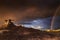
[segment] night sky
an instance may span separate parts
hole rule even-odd
[[[11,19],[18,23],[22,21],[27,22],[25,21],[29,21],[29,22],[37,19],[41,20],[39,19],[44,19],[45,20],[45,18],[49,17],[47,18],[49,18],[53,16],[56,10],[60,4],[60,0],[19,0],[21,1],[17,0],[0,0],[0,24],[2,24],[3,23],[5,19]],[[60,14],[60,11],[59,13],[60,10],[57,12],[56,16],[59,16],[57,17],[59,20],[60,16],[59,18]],[[48,25],[48,27],[50,22],[48,21],[49,22],[45,21],[44,23],[43,24],[46,22],[47,22],[47,24],[46,25],[48,24]],[[40,21],[39,20],[39,22],[40,22]],[[59,24],[59,23],[58,22],[58,24]]]

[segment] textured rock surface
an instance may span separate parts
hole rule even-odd
[[[60,32],[54,32],[56,33],[52,32],[47,32],[34,29],[30,28],[26,28],[19,26],[21,27],[16,27],[16,28],[9,31],[4,31],[1,33],[0,34],[0,40],[59,40],[60,38]]]

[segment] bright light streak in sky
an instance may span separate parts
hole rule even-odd
[[[34,20],[30,22],[32,24],[26,24],[23,26],[30,28],[39,29],[43,29],[47,28],[47,27],[46,23],[43,23],[47,20],[45,19],[37,19],[35,20]],[[49,19],[48,20],[49,22]]]
[[[38,29],[42,29],[44,27],[38,26],[34,27],[36,26],[31,26],[31,28]]]
[[[52,17],[47,17],[49,18],[38,19],[30,21],[31,24],[25,24],[24,26],[29,28],[40,29],[50,29],[51,24],[50,26]],[[59,16],[57,17],[56,18],[54,23],[54,27],[55,29],[59,27],[60,26],[60,22],[59,19],[60,21],[60,16]],[[28,21],[28,23],[29,23],[29,22]]]

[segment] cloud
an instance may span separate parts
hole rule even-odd
[[[6,1],[1,1],[1,5],[2,5],[0,8],[1,8],[0,11],[0,21],[4,21],[6,19],[12,19],[17,21],[26,20],[34,19],[39,18],[43,18],[48,17],[53,15],[56,9],[59,4],[60,1],[56,0],[19,0],[21,1],[15,0],[17,1],[12,0],[8,0]]]

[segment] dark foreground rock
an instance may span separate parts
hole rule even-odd
[[[49,32],[37,30],[35,29],[22,27],[20,27],[22,26],[13,28],[9,31],[4,31],[0,33],[0,40],[59,40],[60,38],[60,32]]]

